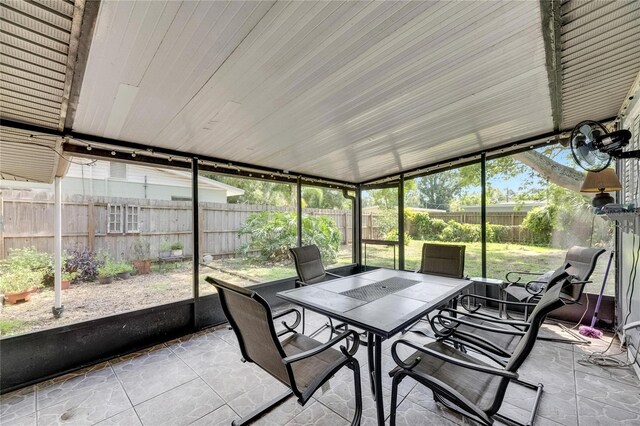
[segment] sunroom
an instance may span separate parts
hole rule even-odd
[[[419,1],[167,1],[3,0],[1,25],[0,224],[0,375],[2,424],[317,424],[635,424],[640,422],[640,301],[635,289],[640,254],[640,30],[638,1],[503,1],[481,2]],[[330,352],[347,367],[297,386],[296,358],[287,349],[293,338]],[[251,351],[253,341],[262,339],[280,351],[289,377],[280,376]],[[304,259],[318,270],[322,280],[308,277]],[[286,311],[285,324],[264,325]],[[321,369],[311,349],[309,372]],[[444,356],[457,360],[450,369],[439,365]],[[474,362],[491,371],[467,373]]]

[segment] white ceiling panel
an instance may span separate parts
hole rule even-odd
[[[547,64],[539,2],[482,2],[414,1],[343,2],[157,1],[153,2],[102,2],[73,127],[75,131],[209,156],[353,182],[361,182],[553,131]],[[561,4],[561,129],[584,119],[602,119],[614,116],[640,68],[640,2],[567,0]]]
[[[20,130],[0,126],[0,179],[51,183],[57,171],[60,156],[55,152],[60,148],[60,139],[52,136],[36,135]]]
[[[75,63],[75,58],[69,58],[72,27],[74,23],[78,24],[82,20],[83,1],[79,0],[78,13],[74,15],[75,7],[74,2],[45,0],[30,1],[18,0],[0,0],[0,9],[2,16],[0,20],[0,92],[2,99],[0,114],[2,119],[62,130],[66,108],[64,95],[65,85],[69,86],[74,67],[69,67],[69,63]],[[72,39],[77,40],[77,31]]]
[[[614,1],[604,0],[588,2],[576,0],[568,0],[563,2],[561,10],[562,14],[562,95],[563,127],[573,126],[584,120],[602,120],[616,116],[624,99],[640,70],[640,1]]]
[[[208,2],[150,2],[103,2],[97,21],[73,129],[78,132],[124,140],[347,181],[359,182],[553,130],[539,2]],[[122,108],[121,84],[135,88]]]

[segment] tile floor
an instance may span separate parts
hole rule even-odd
[[[241,362],[238,347],[232,332],[222,326],[176,340],[1,396],[0,421],[1,426],[66,424],[81,425],[224,425],[250,412],[255,407],[283,392],[286,388],[255,366]],[[606,348],[610,340],[604,339],[585,347],[540,341],[520,372],[522,378],[546,384],[536,425],[590,426],[595,425],[640,425],[640,382],[630,369],[608,369],[583,365],[578,362],[585,354]],[[257,421],[256,425],[319,425],[336,426],[349,424],[353,411],[353,375],[345,368],[331,380],[329,389],[319,390],[311,401],[303,408],[293,398]],[[434,402],[430,392],[406,378],[400,389],[401,396],[398,411],[398,425],[450,425],[471,423]],[[515,385],[510,388],[501,412],[516,418],[525,419],[535,392]],[[375,410],[366,373],[366,349],[362,348],[358,353],[363,373],[364,425],[375,425]],[[308,313],[308,331],[324,323],[323,317]],[[390,399],[390,379],[384,374],[384,393],[387,412]],[[405,338],[421,342],[429,340],[418,333],[409,332]],[[382,358],[386,371],[395,366],[389,355]],[[558,327],[546,326],[549,333],[558,333]],[[316,338],[326,340],[328,331]],[[618,352],[615,344],[611,352]]]

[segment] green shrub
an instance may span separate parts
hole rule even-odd
[[[267,261],[280,261],[288,259],[288,251],[289,247],[294,247],[297,243],[297,233],[296,214],[285,212],[264,211],[264,212],[250,214],[245,222],[241,227],[239,231],[239,236],[247,235],[251,236],[249,242],[241,246],[241,251],[243,256],[247,257],[251,251],[256,250],[260,258]]]
[[[36,289],[44,287],[44,270],[35,271],[26,269],[16,269],[14,270],[1,271],[0,276],[0,293],[6,294],[9,293],[19,293],[31,289]]]
[[[314,244],[318,246],[324,263],[327,265],[335,263],[338,253],[342,237],[341,233],[334,220],[330,218],[322,216],[305,216],[302,221],[303,241],[305,245]]]
[[[126,262],[118,262],[113,264],[113,269],[118,272],[116,272],[116,274],[125,273],[132,273],[134,269],[132,265]]]
[[[180,241],[176,241],[178,242],[174,242],[171,246],[171,250],[181,250],[184,248],[184,244]]]
[[[396,229],[393,229],[388,232],[383,237],[384,240],[395,241],[399,241],[398,232]],[[409,245],[409,244],[412,240],[412,236],[405,232],[404,243],[405,245]]]
[[[522,223],[522,227],[530,232],[530,243],[535,245],[546,246],[550,246],[553,229],[553,225],[555,221],[556,209],[554,206],[546,206],[542,207],[536,207],[529,212]]]
[[[498,225],[487,223],[487,242],[502,243],[509,242],[511,234],[510,229],[511,231],[511,226],[502,225]]]
[[[102,278],[113,277],[117,274],[121,272],[119,269],[119,264],[112,261],[108,259],[106,259],[104,264],[97,269],[97,273],[98,277]]]
[[[10,250],[8,258],[3,262],[9,270],[20,270],[41,271],[43,274],[43,279],[49,277],[53,277],[54,272],[53,257],[48,253],[40,252],[33,247],[28,247],[26,248]]]
[[[481,228],[479,224],[465,224],[450,220],[439,235],[439,240],[447,242],[476,242],[481,241]]]
[[[264,261],[275,262],[290,261],[288,249],[297,245],[297,219],[295,213],[287,212],[266,211],[249,215],[246,221],[240,228],[239,236],[250,235],[250,241],[241,247],[242,254],[246,257],[253,251],[257,251],[260,259]],[[341,234],[339,229],[332,219],[322,216],[305,216],[302,220],[302,228],[304,244],[314,244],[319,247],[324,263],[330,264],[335,262],[341,241]]]

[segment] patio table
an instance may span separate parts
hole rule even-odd
[[[372,392],[376,402],[378,425],[384,425],[384,410],[382,386],[382,342],[387,339],[401,332],[420,318],[452,299],[472,284],[470,280],[450,278],[404,271],[378,269],[321,283],[276,293],[279,297],[287,301],[359,328],[368,332],[368,363]]]

